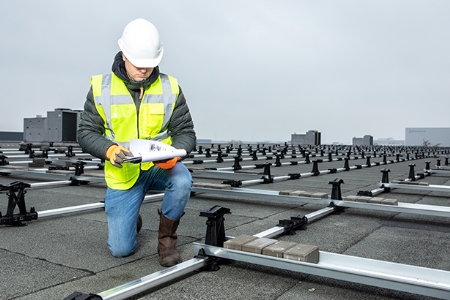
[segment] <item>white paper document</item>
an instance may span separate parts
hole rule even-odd
[[[163,160],[167,160],[178,156],[183,157],[187,155],[186,150],[182,149],[178,149],[164,143],[156,141],[151,140],[135,139],[130,139],[130,145],[129,150],[133,153],[134,157],[132,158],[125,159],[125,161],[136,162],[139,160],[142,162],[146,162]]]

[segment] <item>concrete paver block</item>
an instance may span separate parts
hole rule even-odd
[[[284,254],[284,258],[292,260],[308,262],[313,263],[318,263],[319,261],[319,248],[318,246],[303,244],[298,244],[298,245],[291,248],[287,250]]]
[[[358,196],[357,200],[355,201],[360,202],[364,202],[366,203],[370,201],[368,200],[372,197],[364,196]]]
[[[277,241],[277,242],[268,246],[264,248],[263,247],[262,254],[265,255],[272,256],[282,258],[284,257],[284,252],[293,247],[297,245],[298,244],[294,242],[282,241]]]
[[[301,191],[301,193],[299,193],[299,196],[304,197],[311,197],[311,196],[313,193],[305,191]]]
[[[393,205],[397,206],[398,204],[398,200],[396,199],[386,199],[388,198],[384,199],[381,203],[381,204],[388,205]]]
[[[356,202],[359,196],[353,195],[348,195],[350,196],[345,196],[343,200],[346,201],[351,201]]]
[[[230,240],[224,242],[224,248],[238,250],[242,250],[242,245],[243,245],[254,240],[258,238],[259,237],[248,235],[241,235],[239,236],[234,238]]]
[[[301,196],[304,192],[305,194],[305,191],[295,190],[296,191],[292,191],[292,192],[288,194],[291,196]]]
[[[242,245],[242,251],[255,253],[260,254],[262,254],[262,250],[266,247],[271,245],[277,242],[278,241],[274,239],[264,238],[259,238]]]
[[[313,198],[328,199],[328,195],[327,193],[317,192],[315,193],[314,193],[310,196]]]
[[[384,199],[385,198],[377,197],[373,197],[369,199],[368,202],[368,203],[381,204],[381,203]]]

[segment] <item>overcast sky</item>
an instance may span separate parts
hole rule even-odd
[[[1,88],[0,131],[23,131],[23,119],[43,115],[57,108],[82,109],[90,86],[89,80],[92,75],[110,72],[114,56],[120,50],[117,43],[126,24],[136,18],[146,18],[158,28],[165,48],[160,70],[177,78],[187,98],[199,139],[258,141],[289,141],[292,133],[304,133],[309,130],[319,130],[322,135],[322,143],[338,142],[351,144],[353,138],[371,134],[375,139],[386,138],[404,139],[406,127],[450,127],[450,0],[398,0],[371,1],[355,0],[229,1],[184,0],[164,1],[110,0],[106,1],[80,0],[50,1],[16,0],[2,2],[0,25],[1,48],[0,78]]]

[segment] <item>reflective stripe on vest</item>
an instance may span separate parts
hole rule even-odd
[[[171,140],[167,131],[168,122],[172,114],[179,91],[177,80],[169,75],[161,74],[155,82],[145,90],[140,106],[138,115],[136,111],[136,106],[124,82],[114,74],[109,74],[93,76],[91,80],[95,104],[98,112],[104,121],[105,131],[105,136],[112,141],[128,148],[130,139],[134,138],[158,140],[171,145]],[[122,169],[112,166],[108,160],[105,164],[105,178],[108,186],[115,189],[127,189],[133,186],[139,175],[140,169],[147,170],[154,164],[150,163],[143,163],[139,166],[138,164],[124,163]]]

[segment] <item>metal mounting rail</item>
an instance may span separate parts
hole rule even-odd
[[[260,265],[288,270],[358,283],[417,294],[445,299],[450,299],[450,272],[448,271],[427,268],[383,261],[320,251],[318,264],[290,260],[269,256],[234,250],[213,246],[198,243],[194,243],[194,253],[198,253],[202,248],[207,256],[247,262]]]
[[[409,189],[414,190],[429,191],[433,191],[450,192],[450,186],[436,185],[420,185],[408,184],[388,183],[380,183],[382,182],[378,183],[379,187],[389,188],[394,189]]]
[[[415,214],[435,216],[450,217],[450,207],[441,206],[405,203],[401,202],[396,205],[387,205],[348,201],[316,198],[295,196],[279,195],[279,191],[259,190],[255,189],[235,188],[228,190],[205,188],[193,187],[191,191],[203,193],[212,193],[230,196],[245,197],[251,197],[253,201],[269,202],[297,204],[303,204],[307,203],[328,205],[332,202],[335,206],[344,207],[348,207],[372,210],[409,213]]]
[[[52,216],[65,214],[70,213],[83,211],[104,208],[104,203],[102,202],[96,202],[98,203],[94,203],[88,204],[75,206],[60,208],[47,210],[38,212],[38,216],[39,218]],[[144,202],[163,200],[164,193],[160,193],[158,194],[150,195],[146,195],[144,198]]]
[[[104,300],[114,300],[125,299],[128,297],[132,296],[168,281],[179,277],[201,268],[207,264],[207,258],[194,258],[171,267],[148,275],[132,281],[97,294],[99,296]]]
[[[450,175],[450,168],[439,167],[438,169],[425,169],[424,171],[428,173],[434,174],[449,175]]]

